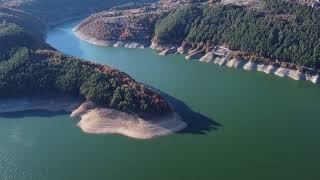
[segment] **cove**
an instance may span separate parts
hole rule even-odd
[[[77,120],[64,113],[52,113],[44,111],[31,111],[0,115],[0,179],[45,179],[50,180],[63,179],[110,179],[114,180],[145,179],[159,180],[168,179],[179,179],[192,180],[196,179],[243,180],[267,180],[274,179],[284,180],[319,179],[320,142],[319,119],[320,86],[308,82],[298,81],[257,72],[249,72],[200,62],[196,60],[186,61],[182,55],[157,56],[157,52],[150,49],[129,49],[93,46],[74,37],[72,30],[79,21],[72,21],[55,27],[47,33],[47,42],[58,50],[68,54],[111,66],[127,73],[135,79],[162,92],[174,106],[182,117],[192,125],[192,129],[174,135],[143,141],[116,135],[92,135],[86,134],[76,127]]]

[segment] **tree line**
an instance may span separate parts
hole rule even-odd
[[[174,40],[178,45],[183,40],[194,43],[199,43],[215,45],[227,45],[230,49],[259,54],[273,60],[277,60],[318,69],[320,68],[320,11],[316,9],[295,3],[281,0],[264,0],[265,7],[264,11],[249,10],[245,7],[233,5],[217,5],[202,7],[190,5],[171,12],[157,23],[155,33],[156,40],[163,43],[172,43]],[[189,16],[188,11],[194,12],[193,9],[197,9],[196,13],[198,17]],[[167,21],[167,18],[172,19]]]

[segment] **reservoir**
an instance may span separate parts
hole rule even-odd
[[[47,32],[47,42],[58,50],[67,54],[110,66],[127,73],[136,80],[161,92],[172,104],[176,110],[190,126],[185,131],[174,135],[148,140],[138,140],[119,135],[95,135],[83,133],[76,125],[79,119],[70,118],[68,114],[61,112],[33,111],[4,114],[0,115],[0,179],[17,180],[41,179],[50,180],[100,180],[104,179],[113,180],[191,180],[206,179],[229,180],[313,180],[320,179],[320,140],[320,118],[319,114],[320,86],[310,82],[298,81],[257,72],[252,72],[204,63],[195,60],[187,61],[180,55],[158,56],[156,51],[149,49],[131,49],[95,46],[77,39],[72,31],[79,21],[71,21],[53,28]]]

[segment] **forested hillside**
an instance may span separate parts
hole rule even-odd
[[[127,112],[138,113],[162,113],[171,111],[166,101],[157,93],[148,88],[143,85],[136,82],[126,74],[112,68],[88,62],[64,55],[62,53],[52,50],[49,46],[45,44],[43,39],[38,39],[41,35],[33,33],[28,30],[28,26],[23,26],[16,24],[0,18],[0,97],[14,97],[28,95],[34,95],[52,93],[72,96],[91,101],[98,105]],[[0,9],[0,13],[6,13]]]
[[[254,53],[273,59],[296,64],[318,69],[320,68],[320,10],[288,1],[278,0],[263,0],[265,8],[264,11],[249,10],[243,6],[229,5],[218,5],[202,7],[188,6],[190,7],[182,7],[169,13],[165,18],[157,23],[155,33],[155,41],[159,43],[170,44],[175,41],[178,44],[183,40],[193,43],[198,43],[218,45],[226,45],[233,50],[240,50],[246,52]],[[191,16],[196,11],[197,17]],[[192,13],[184,13],[189,10]]]
[[[196,20],[199,21],[202,16],[202,9],[201,9],[195,5],[187,5],[173,11],[167,15],[164,15],[164,18],[160,19],[157,23],[155,30],[155,37],[158,41],[158,43],[168,43],[170,44],[181,43],[189,33],[189,32],[193,25]]]

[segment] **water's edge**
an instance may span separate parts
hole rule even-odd
[[[114,41],[107,41],[98,39],[92,36],[86,34],[80,31],[75,31],[76,28],[74,28],[73,32],[75,36],[82,40],[94,45],[119,48],[121,47],[126,48],[136,48],[143,49],[149,47],[159,52],[158,54],[163,56],[171,54],[179,54],[184,55],[187,60],[196,59],[202,62],[211,63],[217,64],[221,66],[226,66],[232,68],[243,69],[249,71],[254,71],[263,72],[267,74],[272,74],[281,77],[287,77],[293,79],[293,80],[310,81],[315,84],[320,84],[320,76],[317,74],[313,75],[306,73],[301,72],[298,70],[288,68],[278,67],[271,64],[265,64],[257,63],[245,60],[240,58],[236,58],[230,59],[227,53],[222,57],[215,57],[215,51],[204,53],[200,49],[199,51],[192,49],[186,51],[181,47],[174,46],[168,45],[160,45],[153,43],[149,46],[147,42],[143,44],[138,42]],[[223,47],[219,47],[229,52],[230,50]]]

